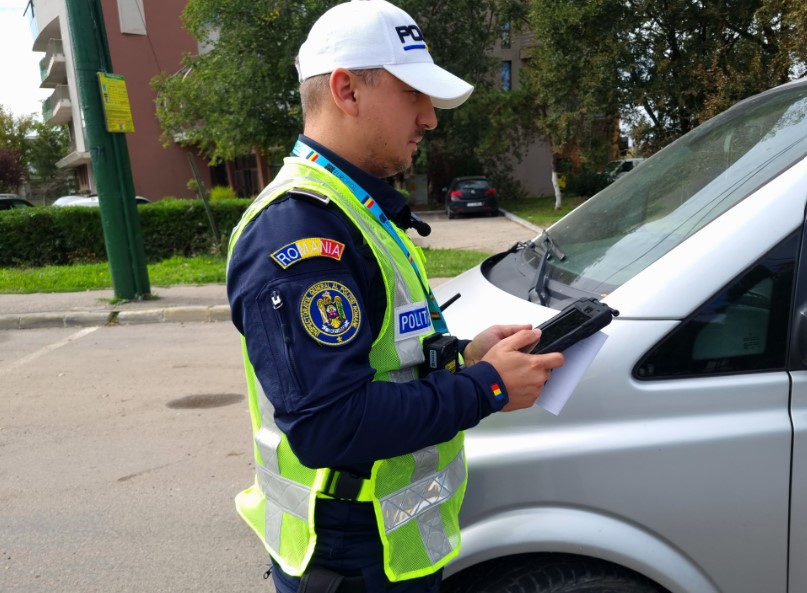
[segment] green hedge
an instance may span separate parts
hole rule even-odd
[[[107,261],[99,208],[88,207],[36,207],[14,210],[0,211],[0,267],[33,267]],[[146,258],[150,264],[175,256],[189,257],[224,252],[230,233],[251,201],[247,199],[234,199],[220,200],[210,204],[213,217],[221,238],[220,245],[215,243],[203,202],[199,200],[182,200],[168,199],[160,202],[137,206]]]

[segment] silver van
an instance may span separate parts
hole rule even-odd
[[[463,549],[446,571],[446,592],[614,593],[807,593],[807,244],[804,237],[807,202],[807,79],[749,98],[676,141],[552,226],[546,233],[495,256],[436,290],[440,303],[458,293],[462,296],[445,311],[449,326],[458,336],[469,337],[492,323],[540,323],[577,298],[595,296],[621,313],[604,331],[608,338],[557,417],[539,408],[491,416],[467,434],[469,482],[463,513]]]

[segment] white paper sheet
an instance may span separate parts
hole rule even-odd
[[[587,338],[571,346],[564,352],[565,362],[561,368],[553,370],[550,377],[535,404],[555,415],[559,414],[569,399],[574,389],[577,385],[606,340],[608,335],[600,331]]]

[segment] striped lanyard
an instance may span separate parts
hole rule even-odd
[[[383,227],[400,248],[410,263],[427,297],[427,301],[433,328],[440,333],[448,333],[447,326],[439,306],[430,287],[424,282],[412,255],[381,208],[367,192],[349,176],[331,162],[323,155],[308,146],[299,139],[292,150],[292,155],[305,159],[322,167],[336,177],[347,186],[354,198],[364,206]]]

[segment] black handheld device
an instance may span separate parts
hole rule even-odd
[[[594,298],[581,298],[567,306],[555,316],[537,327],[542,330],[542,335],[538,344],[531,350],[531,354],[541,354],[551,352],[561,352],[577,342],[590,336],[609,324],[614,317],[619,315],[618,311],[611,308]]]

